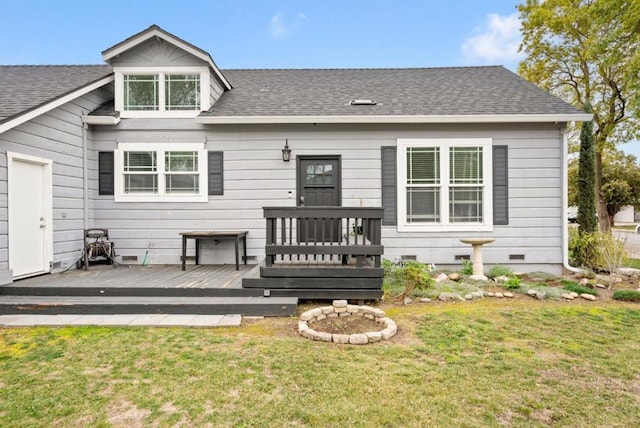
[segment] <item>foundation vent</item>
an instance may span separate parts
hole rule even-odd
[[[123,255],[122,258],[122,262],[125,263],[134,263],[138,261],[138,257],[134,255]]]
[[[400,257],[401,262],[408,261],[415,261],[417,260],[417,256],[415,255],[401,255],[401,259]]]
[[[509,260],[525,260],[525,255],[523,254],[510,254],[509,256]]]
[[[458,261],[465,260],[470,260],[470,255],[455,255],[454,258],[454,260]]]

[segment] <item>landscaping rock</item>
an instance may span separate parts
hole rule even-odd
[[[311,315],[312,317],[316,317],[322,314],[323,313],[321,308],[316,308],[309,311],[308,311]]]
[[[369,340],[366,334],[351,334],[349,337],[349,343],[352,344],[362,345],[363,344],[367,344]]]
[[[583,286],[589,286],[589,279],[586,278],[582,278],[579,282],[580,285]]]
[[[595,288],[604,289],[608,288],[607,287],[606,285],[598,283],[596,283],[595,286]]]
[[[596,300],[596,297],[594,295],[586,293],[582,293],[584,294],[580,294],[580,297],[587,300],[594,301]]]
[[[356,305],[347,305],[347,311],[350,313],[355,314],[359,312],[359,307]]]
[[[538,291],[534,289],[531,289],[527,290],[526,294],[533,297],[536,297],[538,293]]]
[[[448,279],[452,281],[459,281],[460,279],[460,274],[456,272],[452,273],[451,272],[448,276]]]
[[[575,298],[579,297],[578,293],[574,292],[569,293]]]
[[[479,291],[475,291],[471,293],[474,297],[479,298],[483,298],[484,296],[484,292],[480,290]]]
[[[328,316],[326,317],[331,318],[336,318],[340,315],[337,313],[331,313],[326,315]]]
[[[505,292],[503,293],[504,297],[509,298],[513,298],[514,296],[514,294],[510,292]]]
[[[313,339],[319,341],[327,342],[331,342],[332,340],[332,334],[330,333],[313,331]]]
[[[372,312],[375,317],[378,318],[384,318],[386,315],[384,311],[380,309],[376,308],[374,308]]]
[[[397,328],[389,327],[386,328],[380,332],[384,340],[387,340],[392,337],[397,333]]]
[[[338,313],[339,317],[347,317],[353,315],[349,312],[345,312],[347,311]]]
[[[334,312],[334,308],[331,306],[325,306],[320,308],[321,309],[323,314],[329,314]]]
[[[508,277],[503,275],[494,278],[494,281],[498,283],[505,283],[508,279]]]
[[[436,276],[435,281],[437,283],[439,283],[443,281],[448,280],[448,275],[444,273],[441,273]]]
[[[370,343],[378,342],[382,340],[382,333],[380,332],[365,332],[367,333],[363,333],[368,337]]]
[[[347,300],[335,300],[332,302],[332,306],[335,308],[346,308],[348,304]]]
[[[324,314],[321,314],[316,317],[317,322],[318,321],[320,321],[326,318],[328,316]]]
[[[640,276],[640,269],[632,268],[620,268],[616,270],[616,273],[620,275],[631,276]]]
[[[404,306],[405,305],[408,305],[414,302],[413,301],[411,298],[407,297],[405,297],[403,301]]]
[[[421,299],[420,297],[420,302],[423,303],[427,303],[431,302],[431,299],[426,297],[422,297]]]
[[[536,296],[537,299],[540,300],[545,300],[547,296],[547,293],[542,291],[537,291]]]
[[[602,275],[598,274],[600,275],[596,275],[596,280],[600,282],[604,282],[608,283],[613,282],[617,283],[622,282],[622,277],[618,275]]]
[[[344,334],[333,334],[332,337],[333,342],[343,344],[347,344],[349,343],[350,335]]]
[[[343,307],[334,307],[334,312],[337,313],[343,313],[347,312],[347,310],[346,305]]]
[[[486,292],[486,295],[489,297],[494,297],[495,295],[495,293],[493,292]]]
[[[308,321],[315,317],[314,316],[311,312],[312,311],[307,311],[303,313],[302,313],[300,317],[300,320],[303,321]]]
[[[366,313],[372,314],[374,309],[375,308],[373,308],[369,306],[364,305],[359,307],[359,312],[361,313],[368,314]]]
[[[442,301],[447,302],[465,300],[464,298],[457,294],[456,293],[444,292],[439,295],[438,299]]]
[[[560,296],[563,298],[567,300],[574,300],[574,297],[569,293],[564,293]]]
[[[473,300],[474,296],[470,293],[469,293],[464,296],[465,300]]]
[[[503,298],[504,296],[504,294],[500,292],[497,292],[493,295],[498,298]]]
[[[309,329],[308,325],[306,321],[299,321],[298,324],[298,330],[301,334],[304,330],[308,330]]]

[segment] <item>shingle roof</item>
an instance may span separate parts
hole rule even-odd
[[[58,66],[26,65],[0,66],[0,123],[9,119],[14,116],[45,104],[107,76],[112,73],[111,67],[104,65],[62,65]]]
[[[324,69],[222,70],[233,85],[233,90],[225,92],[209,111],[200,116],[361,116],[442,115],[579,114],[583,112],[528,82],[501,66],[477,67],[423,68],[399,69]],[[378,105],[348,105],[351,99],[374,99]]]

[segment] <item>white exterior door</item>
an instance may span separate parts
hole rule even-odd
[[[17,279],[49,272],[52,259],[52,204],[51,161],[9,152],[7,156],[8,160],[8,183],[9,235],[9,266],[13,271],[13,278]]]

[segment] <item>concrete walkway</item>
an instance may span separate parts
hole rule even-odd
[[[19,315],[0,315],[0,327],[24,327],[45,326],[58,327],[73,326],[138,327],[199,327],[203,328],[218,327],[239,327],[242,320],[242,315],[200,315],[178,314],[152,314],[138,315],[134,314],[104,315],[45,315],[21,314]]]

